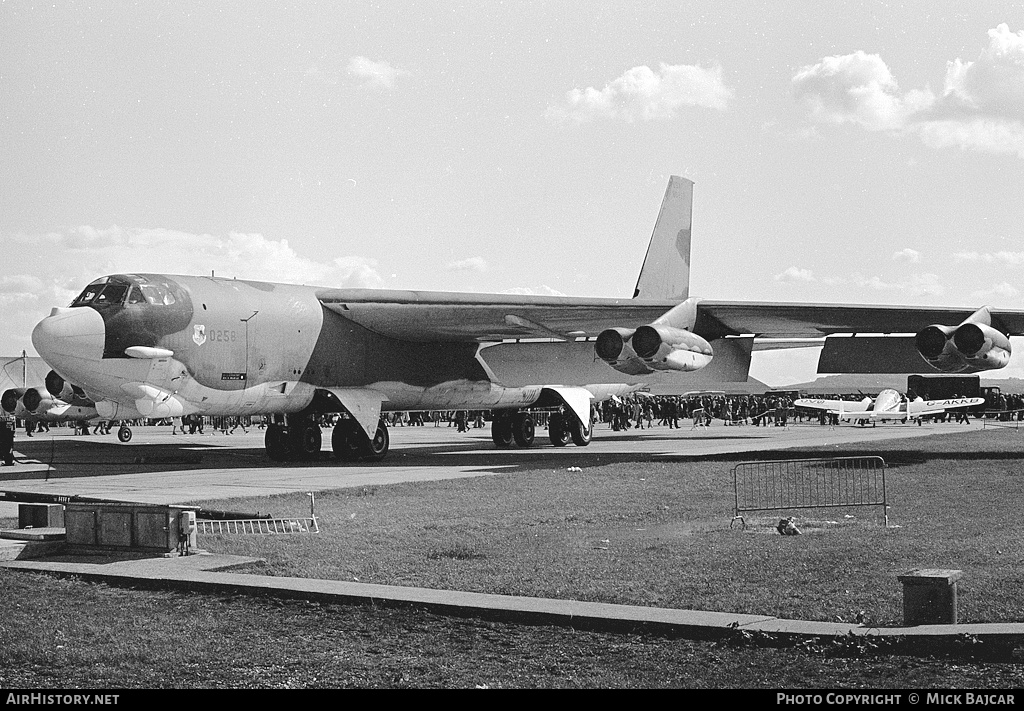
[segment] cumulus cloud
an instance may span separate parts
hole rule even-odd
[[[853,123],[869,130],[893,130],[902,128],[910,115],[929,106],[935,99],[929,91],[912,91],[901,95],[894,77],[879,55],[866,53],[858,50],[852,54],[827,57],[814,65],[803,67],[792,79],[794,95],[809,109],[812,120],[828,123]]]
[[[936,274],[928,273],[912,274],[902,279],[895,281],[887,281],[878,276],[865,277],[857,274],[852,281],[857,287],[871,289],[876,291],[894,293],[912,297],[931,296],[943,296],[946,290],[939,282],[939,278]]]
[[[819,277],[810,269],[793,266],[774,276],[775,281],[797,285],[822,285],[831,287],[844,286],[902,295],[911,297],[930,296],[942,296],[946,290],[939,282],[938,276],[930,273],[905,275],[894,281],[888,281],[880,276],[867,276],[860,274],[853,274],[847,277]]]
[[[991,264],[1013,267],[1024,265],[1024,252],[1001,251],[997,252],[981,253],[973,251],[969,252],[959,252],[954,254],[954,259],[961,262]]]
[[[936,97],[929,88],[901,93],[893,75],[880,56],[857,51],[851,54],[824,58],[816,64],[804,67],[792,79],[793,93],[808,109],[811,120],[827,124],[852,123],[868,130],[900,132],[917,135],[926,145],[937,148],[956,147],[967,150],[1014,154],[1024,159],[1024,31],[1013,33],[1005,23],[988,31],[989,42],[974,62],[958,58],[948,62],[942,94]]]
[[[844,279],[836,277],[822,277],[814,273],[812,270],[795,266],[791,266],[782,272],[774,276],[773,279],[778,282],[794,284],[814,284],[835,285],[845,283]]]
[[[487,262],[481,257],[473,257],[448,263],[444,268],[449,271],[474,272],[485,272],[488,268]]]
[[[1012,302],[1016,305],[1016,301],[1021,292],[1013,286],[1005,282],[1001,282],[988,289],[975,291],[969,296],[977,303]]]
[[[35,323],[55,306],[67,306],[89,282],[101,276],[116,273],[146,272],[233,277],[241,279],[338,287],[382,288],[386,283],[377,270],[377,261],[354,255],[320,262],[300,255],[284,240],[271,240],[259,234],[236,232],[225,235],[195,234],[166,229],[127,229],[116,226],[104,229],[82,226],[40,235],[0,235],[10,253],[20,272],[0,276],[0,306],[4,307],[0,319],[16,348],[32,349],[29,336]]]
[[[774,280],[782,282],[803,282],[808,283],[816,281],[813,273],[810,269],[799,268],[795,266],[791,266],[781,273],[774,276]]]
[[[917,251],[910,248],[906,248],[893,254],[892,259],[895,261],[901,261],[911,263],[916,263],[920,262],[920,252]]]
[[[375,61],[363,56],[354,56],[349,61],[346,72],[349,77],[363,85],[390,90],[394,87],[397,78],[412,76],[410,71],[400,68],[394,67],[386,61]]]
[[[6,276],[0,278],[0,294],[10,295],[31,294],[37,293],[43,289],[44,285],[42,281],[37,277],[30,275],[22,274]]]
[[[517,287],[505,290],[499,293],[507,294],[518,295],[549,296],[565,296],[565,294],[545,285],[536,288],[530,287]]]
[[[724,84],[720,65],[707,68],[691,65],[668,65],[661,63],[658,73],[646,66],[634,67],[599,90],[592,87],[570,90],[562,104],[549,107],[546,114],[548,119],[557,122],[571,121],[586,122],[601,118],[616,119],[628,122],[672,119],[681,107],[693,106],[724,110],[734,92]]]
[[[235,232],[224,235],[194,234],[168,229],[125,229],[117,227],[101,230],[85,227],[76,227],[61,233],[50,233],[35,239],[49,245],[48,253],[55,255],[54,273],[64,274],[80,288],[89,280],[108,273],[143,271],[183,274],[210,274],[257,280],[332,286],[381,286],[384,282],[376,271],[376,261],[360,257],[346,257],[327,262],[317,261],[297,254],[285,240],[270,240],[260,234]]]
[[[1016,120],[1024,118],[1024,31],[1013,33],[1005,23],[988,31],[989,45],[982,51],[978,60],[969,63],[958,58],[948,64],[943,95],[935,111],[952,114],[960,113],[969,114],[976,113],[990,117],[1003,117]]]

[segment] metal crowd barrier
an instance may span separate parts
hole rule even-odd
[[[743,513],[754,511],[770,511],[815,508],[832,508],[858,506],[882,506],[884,525],[888,528],[888,509],[885,479],[886,462],[879,456],[743,462],[733,468],[735,504],[733,521],[739,520],[746,525]]]
[[[308,518],[264,519],[200,520],[196,520],[197,532],[203,534],[260,534],[264,535],[275,534],[318,533],[319,529],[316,516]]]

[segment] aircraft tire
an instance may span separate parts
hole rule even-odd
[[[592,439],[593,431],[592,423],[589,427],[585,425],[577,418],[572,416],[569,423],[570,436],[575,445],[581,447],[589,445]]]
[[[516,444],[521,447],[530,447],[533,443],[535,439],[535,422],[532,416],[528,413],[517,413],[512,419],[512,432],[513,438]]]
[[[119,428],[117,436],[120,442],[125,443],[129,442],[132,438],[133,434],[130,428],[123,426]]]
[[[358,436],[361,434],[358,424],[351,420],[339,420],[332,433],[332,450],[336,459],[344,461],[354,461],[359,458],[361,454]]]
[[[549,438],[552,445],[556,447],[565,447],[571,440],[571,434],[564,417],[561,413],[554,413],[549,420]]]
[[[322,433],[319,425],[312,421],[304,420],[290,426],[290,449],[299,460],[309,460],[317,458],[322,448]]]
[[[377,429],[373,438],[367,441],[365,448],[362,449],[362,458],[371,461],[378,461],[384,458],[388,451],[390,442],[388,429],[382,420],[378,424]]]
[[[280,424],[271,424],[267,426],[265,437],[265,447],[268,457],[273,461],[287,461],[289,452],[289,443],[286,431]]]
[[[492,423],[492,440],[499,449],[506,449],[511,447],[514,440],[512,422],[511,418],[504,416],[496,416]]]

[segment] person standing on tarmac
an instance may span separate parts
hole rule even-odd
[[[10,466],[14,464],[13,455],[13,449],[15,433],[15,427],[13,423],[5,418],[0,421],[0,458],[2,466]]]

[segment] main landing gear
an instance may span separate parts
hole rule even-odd
[[[497,447],[503,449],[511,448],[513,444],[522,447],[530,447],[535,441],[536,424],[532,414],[520,411],[511,413],[505,412],[495,412],[492,424],[492,439]],[[573,414],[560,411],[552,414],[548,420],[549,439],[553,446],[560,447],[565,446],[571,441],[578,446],[588,446],[592,437],[592,425],[583,423]]]
[[[120,442],[125,443],[129,442],[132,438],[133,434],[131,429],[126,425],[122,424],[119,428],[117,434],[118,438]]]
[[[379,421],[373,437],[368,438],[362,428],[355,420],[347,419],[341,419],[335,426],[332,436],[332,446],[335,458],[344,461],[364,460],[371,461],[378,461],[386,455],[389,449],[390,442],[388,429],[383,420]]]
[[[311,461],[319,458],[322,448],[322,433],[320,425],[313,416],[288,416],[286,423],[276,421],[268,425],[265,436],[265,447],[269,458],[274,461]],[[331,438],[332,447],[335,458],[344,461],[366,460],[375,461],[383,458],[389,450],[389,433],[383,421],[379,422],[373,438],[368,438],[358,423],[351,419],[340,419],[334,428]]]

